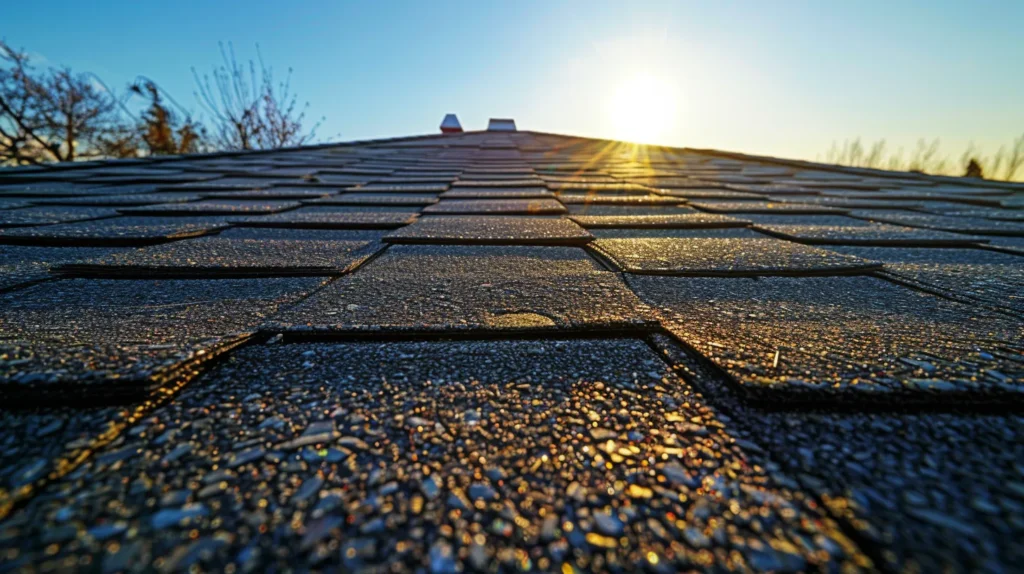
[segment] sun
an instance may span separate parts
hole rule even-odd
[[[632,76],[612,91],[608,103],[608,112],[614,139],[640,143],[656,143],[667,134],[673,125],[679,101],[676,92],[671,84],[658,76],[644,73]]]

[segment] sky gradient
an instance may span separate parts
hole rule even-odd
[[[1024,133],[1024,2],[1013,0],[964,3],[944,0],[915,1],[553,2],[297,2],[245,2],[180,1],[173,4],[129,1],[20,3],[0,8],[0,38],[39,57],[39,63],[68,65],[79,71],[92,71],[119,90],[139,74],[151,77],[196,112],[191,66],[205,71],[219,60],[218,41],[232,42],[240,58],[255,57],[255,43],[279,75],[292,66],[294,90],[309,104],[310,118],[326,117],[317,135],[328,141],[433,133],[446,112],[456,112],[467,129],[483,129],[488,117],[514,117],[521,129],[613,138],[641,137],[657,143],[822,160],[831,143],[860,136],[865,141],[887,138],[890,149],[911,148],[918,138],[941,138],[944,151],[955,157],[971,142],[989,153]]]

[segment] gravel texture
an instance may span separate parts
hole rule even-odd
[[[128,571],[599,572],[1016,572],[1024,561],[1024,394],[1024,185],[865,170],[530,132],[479,131],[252,152],[0,169],[0,572]],[[74,222],[62,218],[123,211],[144,214]]]
[[[185,362],[192,361],[252,330],[281,307],[309,294],[324,284],[324,278],[273,278],[238,280],[95,280],[77,279],[49,282],[0,295],[0,390],[4,393],[25,393],[35,390],[43,394],[87,392],[102,392],[96,385],[138,393],[146,390],[158,379]]]
[[[325,212],[309,211],[294,211],[253,218],[245,218],[240,220],[236,223],[241,226],[316,229],[393,229],[409,224],[417,217],[417,213],[377,211],[368,212],[342,211]]]
[[[939,230],[960,233],[986,235],[1000,235],[1020,237],[1024,237],[1024,221],[1000,220],[988,218],[945,216],[919,213],[910,213],[903,211],[873,211],[863,210],[850,213],[853,216],[879,222],[918,228]]]
[[[34,206],[25,208],[0,210],[0,228],[13,228],[92,220],[113,217],[119,214],[115,210],[96,207],[47,206]]]
[[[845,214],[846,210],[833,207],[819,205],[784,202],[732,201],[691,201],[690,205],[702,211],[717,213],[745,213],[804,215],[822,214],[826,215]]]
[[[1007,397],[1017,401],[1024,386],[1024,322],[894,284],[875,277],[678,278],[637,276],[628,280],[644,300],[661,311],[669,330],[731,374],[747,394],[769,401],[902,402],[997,402]]]
[[[685,205],[662,205],[596,204],[567,204],[568,211],[574,215],[605,216],[658,216],[682,214],[694,214],[700,212]]]
[[[724,420],[757,465],[763,465],[780,483],[815,495],[835,519],[844,525],[879,564],[892,572],[1014,572],[1024,556],[1019,540],[1024,533],[1024,475],[1024,418],[1017,414],[969,414],[958,404],[959,413],[907,411],[903,406],[891,412],[866,410],[856,412],[800,408],[767,410],[735,396],[715,373],[683,354],[669,352],[677,369],[721,409],[719,419]]]
[[[566,209],[558,200],[548,198],[544,199],[443,199],[437,203],[423,208],[423,214],[450,214],[463,215],[467,214],[500,215],[554,215],[566,213]]]
[[[510,246],[397,246],[355,272],[336,281],[301,304],[276,316],[263,330],[375,332],[466,331],[494,330],[507,331],[566,329],[608,329],[638,327],[646,325],[645,307],[614,273],[603,271],[578,248]]]
[[[696,213],[685,213],[670,215],[572,215],[571,219],[586,228],[712,228],[745,227],[749,225],[749,221],[718,214]]]
[[[468,217],[460,216],[433,216],[420,218],[413,224],[391,233],[385,237],[385,241],[391,243],[447,243],[533,245],[583,245],[593,238],[586,230],[567,219],[555,217],[479,216]]]
[[[910,247],[921,246],[972,246],[977,243],[977,239],[957,234],[892,225],[881,224],[853,226],[774,224],[758,224],[754,227],[759,231],[775,236],[807,244],[835,245],[900,246]]]
[[[24,285],[51,278],[50,271],[53,267],[69,262],[107,256],[124,251],[123,249],[107,248],[45,247],[13,245],[0,245],[0,291],[5,291]]]
[[[815,275],[834,275],[866,272],[875,269],[880,269],[882,265],[857,257],[844,255],[813,247],[771,238],[754,239],[736,238],[620,238],[595,240],[590,246],[616,263],[620,270],[632,273],[662,275],[707,276]]]
[[[306,202],[307,205],[347,205],[388,206],[395,205],[423,206],[438,202],[438,195],[432,194],[392,193],[364,193],[351,192]]]
[[[545,187],[526,187],[520,188],[508,187],[490,189],[484,188],[465,188],[451,189],[440,195],[444,199],[531,199],[552,198],[556,195]]]
[[[82,260],[58,266],[57,271],[69,275],[103,277],[191,277],[313,275],[328,276],[339,275],[352,270],[383,247],[378,242],[364,241],[301,239],[272,239],[266,238],[236,239],[218,236],[201,238],[142,248],[91,260]]]
[[[54,483],[0,527],[0,541],[9,564],[54,569],[83,564],[103,570],[360,569],[447,572],[500,569],[540,571],[742,569],[769,571],[817,569],[838,571],[869,567],[870,562],[810,498],[779,484],[755,465],[712,410],[640,341],[605,340],[275,345],[245,348],[65,478]]]
[[[0,229],[0,243],[51,246],[139,246],[205,235],[228,227],[228,220],[222,217],[159,218],[155,217],[117,217],[101,220],[23,228]]]
[[[868,257],[885,262],[885,271],[896,279],[929,289],[933,289],[954,297],[962,297],[994,307],[1001,307],[1024,315],[1024,261],[1019,256],[975,249],[882,248],[850,247],[834,247],[830,250],[861,257]]]
[[[122,213],[133,215],[173,216],[177,215],[191,216],[198,215],[243,215],[276,213],[302,206],[299,202],[279,200],[241,200],[219,199],[217,200],[205,200],[197,202],[151,205],[120,209]]]

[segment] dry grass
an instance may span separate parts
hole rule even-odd
[[[1024,180],[1024,133],[1008,146],[1003,146],[993,155],[984,154],[972,144],[955,160],[940,152],[940,142],[937,138],[929,142],[922,138],[908,156],[901,147],[895,153],[888,151],[884,138],[865,147],[859,138],[845,141],[841,146],[835,142],[824,158],[824,162],[850,166],[905,171],[917,171],[931,174],[963,176],[970,160],[974,159],[981,166],[984,177],[988,179],[1011,181]]]

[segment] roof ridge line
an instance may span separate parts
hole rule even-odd
[[[997,180],[990,180],[922,173],[918,172],[889,170],[823,163],[814,161],[718,150],[709,148],[699,148],[670,146],[661,144],[635,144],[651,148],[667,149],[735,159],[796,167],[808,168],[856,175],[894,178],[912,178],[929,180],[939,183],[954,183],[979,187],[995,187],[1009,189],[1015,191],[1024,191],[1024,182]],[[632,143],[619,140],[586,136],[576,136],[551,132],[545,132],[521,129],[519,133],[607,142]]]

